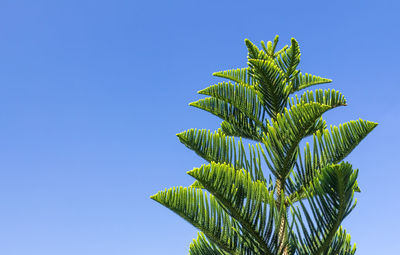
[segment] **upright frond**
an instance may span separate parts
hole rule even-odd
[[[261,41],[261,44],[266,54],[271,58],[275,58],[277,56],[275,52],[277,45],[279,41],[279,37],[280,36],[276,35],[273,43],[270,41],[267,42],[267,47],[264,42],[265,41]]]
[[[296,69],[298,65],[300,62],[300,55],[301,55],[299,46],[297,42],[293,37],[291,40],[291,46],[276,57],[275,62],[281,69],[285,74],[284,78],[286,82],[292,81],[292,77],[296,77],[294,76],[297,72]]]
[[[250,71],[257,83],[256,89],[260,92],[260,96],[263,103],[266,108],[267,112],[271,118],[276,118],[277,114],[282,112],[286,105],[289,94],[285,87],[285,75],[279,67],[273,61],[256,59],[249,59]]]
[[[314,132],[313,128],[316,122],[324,112],[332,108],[329,106],[316,103],[309,103],[307,104],[302,104],[294,106],[289,110],[285,109],[285,114],[278,114],[276,121],[273,120],[268,127],[268,131],[264,137],[264,144],[269,156],[270,160],[266,159],[269,166],[274,175],[278,178],[286,178],[294,163],[297,157],[297,146],[302,139],[309,134]]]
[[[246,39],[245,38],[245,43],[248,50],[248,59],[257,59],[259,55],[260,51],[258,47],[251,42],[250,40]]]

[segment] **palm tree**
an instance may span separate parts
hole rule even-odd
[[[196,179],[192,186],[169,188],[150,197],[170,209],[201,231],[190,246],[189,255],[208,254],[246,254],[285,255],[292,254],[307,255],[332,254],[349,255],[355,253],[355,245],[350,244],[350,236],[340,224],[355,206],[354,193],[360,191],[356,181],[358,172],[348,163],[342,161],[378,124],[360,119],[328,128],[322,115],[329,110],[346,105],[346,100],[341,93],[332,89],[298,92],[311,86],[331,82],[331,80],[299,71],[300,51],[297,41],[292,38],[291,45],[276,51],[278,36],[272,42],[261,42],[262,50],[246,39],[245,43],[248,50],[248,67],[218,72],[213,75],[229,80],[209,87],[198,92],[208,97],[189,104],[222,118],[221,128],[214,132],[203,129],[191,129],[177,134],[180,141],[209,163],[186,173]],[[308,136],[312,145],[301,143]]]

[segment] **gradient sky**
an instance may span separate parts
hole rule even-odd
[[[189,244],[196,235],[196,230],[177,215],[151,200],[149,196],[165,188],[180,185],[190,185],[193,181],[185,172],[205,162],[180,144],[175,134],[189,128],[217,129],[219,120],[210,114],[188,106],[189,102],[202,98],[195,92],[219,81],[211,72],[246,66],[245,37],[255,42],[272,40],[276,34],[280,35],[280,47],[289,43],[292,36],[299,41],[302,53],[301,70],[332,79],[333,83],[319,87],[339,89],[346,97],[349,105],[326,114],[327,123],[335,124],[360,118],[378,122],[378,126],[347,159],[359,170],[359,183],[363,193],[357,194],[358,206],[344,223],[361,255],[398,254],[398,239],[400,235],[399,206],[399,131],[400,89],[399,76],[400,6],[398,1],[111,1],[62,0],[54,1],[12,1],[2,0],[0,7],[0,255],[111,255],[161,254],[168,255],[187,254]]]

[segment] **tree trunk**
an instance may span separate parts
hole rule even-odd
[[[283,210],[285,211],[283,215],[282,216],[279,226],[278,238],[279,246],[279,250],[284,252],[281,253],[284,255],[289,255],[289,252],[288,247],[285,243],[287,239],[286,227],[287,221],[287,210],[286,205],[281,203],[282,195],[283,194],[284,196],[285,192],[285,182],[278,178],[276,181],[276,204],[280,214],[282,209]],[[281,208],[282,204],[284,206]]]

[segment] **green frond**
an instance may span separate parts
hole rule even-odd
[[[287,45],[285,45],[282,49],[278,51],[274,54],[274,58],[278,57],[279,55],[286,51],[289,46]]]
[[[267,42],[267,47],[264,42],[265,41],[261,41],[261,44],[266,54],[268,54],[271,58],[275,58],[276,57],[275,52],[276,47],[279,41],[279,37],[280,36],[276,35],[273,43],[270,41]]]
[[[323,253],[325,255],[335,254],[336,255],[354,255],[356,251],[356,245],[351,245],[351,238],[350,234],[347,234],[345,229],[341,226],[337,232],[327,252]]]
[[[227,136],[219,130],[214,132],[214,133],[208,130],[191,129],[178,134],[177,135],[181,142],[190,149],[209,162],[225,163],[233,166],[237,169],[248,169],[251,175],[253,180],[259,180],[265,182],[265,178],[262,171],[261,164],[261,154],[264,153],[260,144],[253,145],[249,145],[249,149],[247,152],[241,138],[236,144],[234,137]],[[197,182],[195,187],[200,187]]]
[[[196,181],[189,186],[189,187],[194,188],[196,188],[203,189],[204,187],[201,183],[196,180]]]
[[[209,87],[198,92],[200,94],[207,95],[223,101],[229,104],[237,109],[242,113],[252,120],[261,130],[265,129],[266,124],[264,120],[265,110],[259,99],[256,91],[248,87],[241,84],[235,84],[223,82]]]
[[[239,137],[240,137],[242,132],[240,128],[237,128],[229,123],[230,122],[224,121],[221,124],[221,129],[220,127],[221,132],[228,136]]]
[[[345,229],[341,226],[340,226],[333,239],[330,245],[328,250],[322,253],[324,255],[354,255],[356,251],[356,246],[355,244],[351,245],[351,238],[350,234],[347,234]],[[300,244],[299,239],[293,231],[291,234],[292,243],[291,246],[297,249],[301,246],[301,242]],[[304,250],[305,249],[299,248],[300,252],[288,253],[290,254],[303,255],[307,254],[308,255]]]
[[[266,108],[267,112],[271,118],[276,118],[277,113],[281,113],[286,105],[289,92],[285,88],[285,74],[273,61],[256,59],[249,59],[250,72],[253,76],[257,83],[255,87],[260,93],[261,100]]]
[[[289,108],[295,105],[300,104],[304,104],[313,102],[331,106],[332,108],[342,106],[346,106],[346,100],[344,96],[339,92],[332,89],[327,89],[325,90],[319,89],[314,91],[307,91],[303,93],[300,97],[296,95],[289,100]],[[327,126],[325,121],[321,117],[315,124],[315,125],[312,129],[313,131],[326,129]],[[314,133],[310,133],[307,135],[311,135]]]
[[[313,135],[314,133],[315,132],[319,130],[323,130],[327,128],[327,126],[326,121],[322,118],[324,117],[320,117],[309,130],[306,135],[306,137],[309,136]]]
[[[240,68],[222,71],[217,72],[213,73],[213,75],[218,77],[225,78],[237,83],[243,84],[247,86],[251,86],[256,84],[253,78],[250,74],[249,72],[249,68],[248,67],[246,68]]]
[[[150,198],[165,206],[180,216],[194,226],[202,231],[207,237],[210,240],[220,248],[229,254],[242,254],[241,251],[242,244],[238,242],[239,238],[234,230],[237,228],[237,222],[229,216],[219,204],[213,195],[208,195],[204,190],[192,188],[174,187],[164,191],[159,192]]]
[[[276,35],[273,42],[269,41],[268,41],[266,46],[264,42],[265,41],[261,41],[261,44],[265,53],[272,59],[276,58],[277,57],[281,54],[286,51],[289,46],[287,45],[286,45],[280,50],[276,52],[275,52],[277,45],[279,41],[279,37],[280,36]]]
[[[268,191],[264,183],[259,181],[253,182],[251,179],[250,174],[242,170],[237,170],[226,164],[211,163],[210,165],[204,165],[200,168],[195,168],[187,173],[198,180],[210,193],[214,195],[232,217],[236,219],[240,225],[243,232],[257,242],[263,253],[269,255],[276,254],[278,248],[275,241],[278,234],[274,230],[274,225],[277,216],[273,192]]]
[[[314,132],[315,124],[322,114],[331,108],[330,106],[312,102],[311,103],[295,105],[289,110],[285,108],[285,112],[282,114],[278,114],[276,120],[272,120],[271,124],[268,125],[268,131],[264,136],[264,140],[263,142],[268,153],[269,158],[265,159],[270,169],[275,176],[280,179],[285,178],[288,174],[296,160],[297,156],[297,148],[300,141],[309,134]]]
[[[294,220],[295,218],[296,234],[301,245],[298,247],[299,255],[320,254],[330,254],[326,252],[331,248],[331,242],[333,241],[341,223],[346,216],[350,213],[355,206],[355,202],[353,198],[354,194],[354,188],[358,172],[357,170],[353,170],[351,165],[347,163],[342,163],[339,165],[330,165],[325,167],[317,183],[305,190],[308,204],[307,206],[300,200],[300,207],[291,207]]]
[[[250,40],[246,39],[245,38],[245,43],[248,50],[248,59],[257,59],[259,56],[260,51],[258,47],[251,42]]]
[[[217,98],[209,97],[210,98],[201,99],[195,102],[190,103],[189,105],[207,111],[224,120],[230,123],[239,132],[240,136],[246,138],[257,141],[261,141],[262,128],[251,118],[237,108],[235,106]]]
[[[318,131],[314,134],[313,145],[313,151],[311,152],[308,142],[304,150],[304,157],[301,156],[297,163],[294,180],[292,186],[290,198],[293,202],[304,198],[303,190],[312,184],[313,178],[320,174],[321,169],[330,164],[337,164],[353,151],[356,147],[377,125],[377,123],[366,121],[360,119],[356,121],[352,121],[339,125],[339,127],[334,126],[330,128],[330,131],[326,129],[322,131]],[[359,188],[357,184],[355,191],[359,191]]]
[[[239,169],[244,167],[243,160],[246,156],[243,144],[240,141],[238,147],[236,147],[236,143],[233,137],[230,137],[225,135],[219,131],[215,131],[214,133],[209,130],[203,129],[189,129],[189,130],[176,134],[181,142],[190,149],[197,153],[201,157],[210,162],[216,162],[232,164]]]
[[[198,232],[198,234],[197,239],[194,239],[192,243],[190,245],[189,251],[189,255],[230,255],[208,241],[205,236],[202,232]]]
[[[304,92],[299,98],[296,94],[294,97],[290,98],[289,103],[290,107],[297,104],[302,104],[307,103],[314,102],[331,106],[332,107],[345,106],[347,105],[346,100],[343,94],[336,90],[332,89],[328,89],[322,90],[323,89],[318,89],[314,91],[308,91]]]
[[[300,72],[295,75],[295,76],[291,82],[290,86],[291,88],[291,93],[293,93],[314,85],[323,84],[332,82],[332,80],[325,78],[324,78],[310,74],[307,73],[303,74]]]
[[[320,164],[338,163],[342,160],[349,154],[350,154],[357,145],[377,126],[377,123],[364,120],[360,119],[356,121],[350,121],[346,123],[338,125],[340,127],[331,126],[330,130],[325,130],[322,132],[316,132],[314,139],[314,144],[318,146],[318,151],[314,152],[314,157],[320,158],[319,159]]]
[[[281,53],[276,57],[275,62],[281,69],[285,74],[284,78],[285,78],[286,83],[292,80],[292,76],[299,72],[295,70],[300,62],[300,55],[301,55],[299,46],[297,41],[293,38],[291,40],[291,46],[286,50]]]

